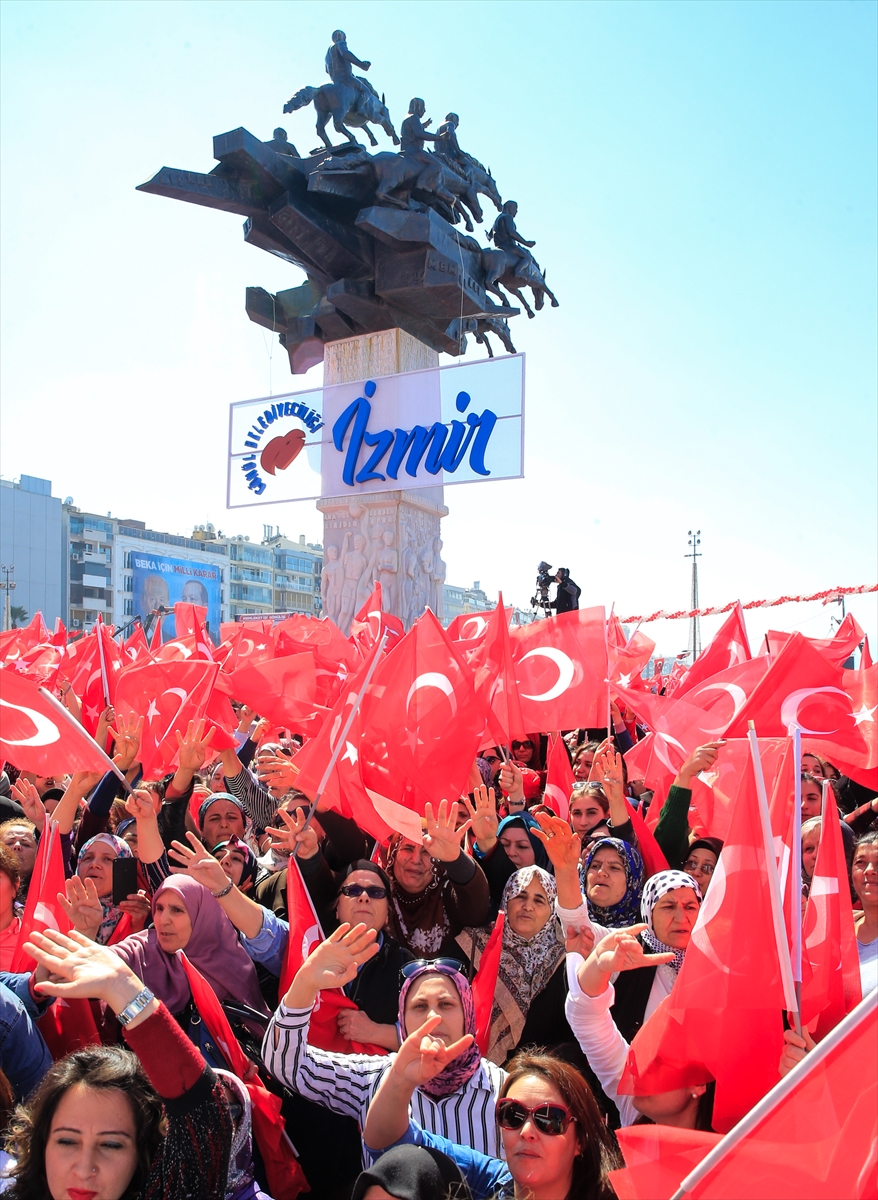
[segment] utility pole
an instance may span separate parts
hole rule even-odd
[[[4,575],[4,580],[0,582],[0,587],[4,592],[4,620],[3,627],[5,631],[11,629],[11,598],[10,593],[16,586],[15,581],[10,581],[10,577],[14,571],[14,565],[10,564],[8,567],[4,564],[0,564],[0,570]]]
[[[698,549],[701,543],[700,529],[692,532],[691,528],[688,532],[688,544],[690,551],[683,557],[692,558],[692,571],[690,605],[691,610],[697,609],[699,605],[697,558],[702,556]],[[691,620],[688,652],[691,657],[690,666],[701,653],[700,620],[698,616],[693,616]]]

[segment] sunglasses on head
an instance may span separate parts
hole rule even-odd
[[[346,884],[341,886],[340,890],[340,894],[350,898],[357,898],[361,896],[365,893],[370,899],[379,900],[386,898],[387,894],[386,888],[380,885],[370,885]]]
[[[549,1103],[533,1108],[529,1108],[514,1100],[507,1098],[498,1100],[496,1107],[496,1117],[499,1128],[517,1130],[522,1128],[529,1117],[538,1131],[551,1136],[559,1136],[564,1134],[569,1126],[575,1119],[564,1106]]]
[[[406,980],[424,968],[429,968],[443,974],[460,974],[462,970],[461,963],[455,959],[442,957],[434,959],[417,959],[404,965],[400,970],[400,976],[401,982]]]

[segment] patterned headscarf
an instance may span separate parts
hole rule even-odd
[[[618,838],[608,837],[596,841],[587,853],[583,869],[584,880],[597,852],[603,848],[610,848],[622,858],[626,876],[626,892],[620,901],[603,909],[587,898],[588,915],[594,921],[605,927],[613,929],[625,928],[638,923],[640,915],[640,900],[644,877],[644,863],[639,851],[632,845]]]
[[[233,834],[230,838],[216,844],[210,852],[215,858],[219,852],[228,846],[240,848],[246,855],[242,868],[242,872],[238,886],[243,889],[249,879],[255,884],[259,871],[259,864],[253,851],[248,844]]]
[[[107,897],[99,897],[102,911],[102,920],[95,939],[99,944],[106,945],[111,937],[123,915],[123,910],[112,903],[112,893]],[[90,846],[97,842],[101,842],[108,845],[116,851],[116,858],[132,858],[131,849],[125,841],[113,834],[102,832],[87,840],[81,848],[78,857],[76,871],[77,876],[82,875],[80,870],[85,853]]]
[[[399,833],[391,839],[386,862],[386,871],[390,881],[389,929],[394,938],[415,954],[426,958],[437,955],[451,929],[443,895],[443,886],[447,877],[441,863],[431,858],[431,880],[420,893],[408,893],[395,878],[394,866],[399,850],[405,839]]]
[[[550,912],[549,920],[532,938],[527,939],[514,932],[508,920],[504,921],[501,954],[491,1016],[489,1045],[485,1057],[502,1066],[510,1054],[519,1044],[530,1006],[552,977],[565,957],[564,947],[558,940],[554,913]],[[537,866],[529,866],[516,871],[507,881],[501,900],[501,910],[506,914],[509,901],[522,893],[536,877],[547,897],[552,910],[557,894],[556,882],[548,872]],[[490,928],[467,928],[456,939],[476,967],[492,932]]]
[[[398,1018],[398,1032],[400,1043],[406,1038],[405,1013],[406,998],[413,985],[426,975],[437,974],[447,977],[452,981],[460,997],[464,1020],[464,1034],[476,1035],[476,1019],[475,1006],[470,985],[462,972],[453,970],[444,963],[438,964],[426,962],[411,973],[404,981],[400,992]],[[436,1077],[420,1086],[420,1090],[435,1099],[449,1095],[465,1085],[480,1067],[481,1056],[475,1039],[471,1046],[446,1066]]]
[[[702,893],[696,880],[691,876],[679,870],[666,870],[653,875],[648,879],[644,888],[641,903],[642,920],[646,922],[648,927],[641,935],[643,942],[655,953],[674,953],[674,962],[669,964],[676,976],[684,960],[685,950],[671,947],[660,941],[654,932],[652,918],[654,909],[658,901],[669,891],[684,887],[693,888],[700,903],[702,899]]]

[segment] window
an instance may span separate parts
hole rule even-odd
[[[133,570],[132,554],[131,550],[124,553],[124,561],[123,565],[126,570]],[[127,590],[131,590],[129,585]]]
[[[133,605],[133,599],[124,599],[123,609],[124,615],[131,618],[134,614]]]
[[[133,592],[133,577],[129,575],[123,576],[123,590],[127,592]]]
[[[87,541],[84,545],[84,549],[85,553],[94,553],[94,545]]]

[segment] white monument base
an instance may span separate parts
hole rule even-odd
[[[367,600],[377,580],[382,586],[384,610],[401,618],[406,628],[428,607],[442,619],[445,565],[441,557],[440,519],[449,513],[443,502],[443,487],[370,493],[352,498],[326,498],[316,502],[324,517],[323,611],[348,634],[352,617]],[[438,366],[438,353],[400,329],[328,342],[324,349],[324,381],[326,385],[364,380]]]

